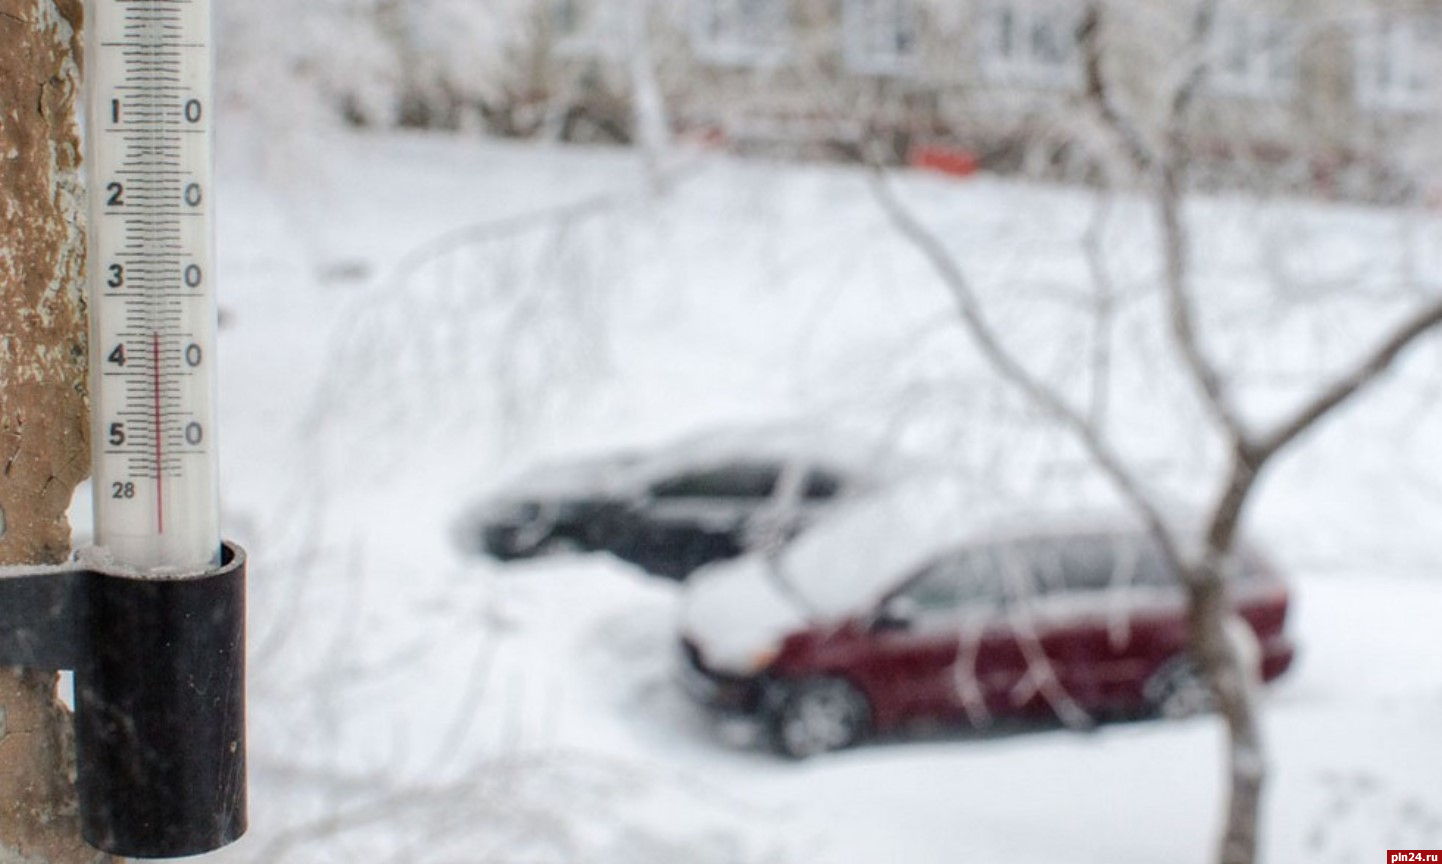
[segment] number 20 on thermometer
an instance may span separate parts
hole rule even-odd
[[[96,547],[117,565],[150,576],[180,575],[213,567],[220,552],[214,413],[216,316],[212,215],[213,87],[210,0],[91,0],[89,7],[89,113],[87,126],[90,172],[91,363]]]

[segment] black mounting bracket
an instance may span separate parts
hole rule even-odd
[[[245,713],[245,552],[227,541],[219,568],[197,576],[177,579],[148,579],[84,566],[0,570],[0,666],[74,671],[78,788],[85,841],[102,851],[129,858],[176,858],[212,852],[238,839],[247,828]]]

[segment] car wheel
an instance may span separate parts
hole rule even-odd
[[[1165,718],[1184,718],[1212,712],[1215,706],[1215,701],[1210,689],[1189,657],[1179,656],[1162,665],[1144,687],[1144,696],[1152,713]]]
[[[796,760],[850,746],[865,737],[869,729],[870,709],[865,697],[849,682],[835,677],[806,681],[792,687],[768,719],[773,746],[781,753]]]

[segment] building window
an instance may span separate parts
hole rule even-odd
[[[1230,8],[1219,10],[1212,29],[1209,87],[1217,93],[1258,98],[1282,98],[1291,94],[1296,84],[1296,48],[1291,23],[1285,19],[1253,10]]]
[[[853,71],[870,74],[904,74],[916,71],[919,55],[919,24],[915,0],[847,0],[843,12],[843,36],[846,63]]]
[[[552,16],[557,36],[556,45],[560,52],[574,54],[591,54],[614,53],[622,50],[626,44],[626,24],[624,3],[617,0],[552,0]]]
[[[983,75],[992,82],[1069,88],[1079,86],[1081,79],[1077,33],[1083,4],[1072,0],[993,0],[984,7],[978,46]]]
[[[1373,22],[1359,38],[1356,54],[1356,96],[1359,103],[1368,108],[1414,112],[1436,112],[1442,89],[1439,85],[1439,54],[1442,50],[1442,36],[1435,23],[1404,19],[1382,19]]]
[[[692,0],[692,23],[693,45],[699,57],[710,62],[729,65],[772,65],[783,61],[789,51],[791,26],[789,0]]]

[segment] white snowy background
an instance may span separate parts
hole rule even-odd
[[[1201,862],[1209,859],[1222,796],[1220,724],[1211,719],[880,744],[798,765],[776,760],[738,728],[711,723],[671,683],[676,588],[600,555],[502,567],[458,555],[449,535],[457,511],[538,458],[662,440],[713,423],[811,413],[898,412],[960,472],[980,462],[1017,463],[977,481],[1024,492],[1066,448],[996,394],[966,384],[977,372],[926,269],[888,232],[861,175],[849,169],[751,164],[703,155],[666,199],[646,198],[638,166],[628,154],[418,136],[324,134],[318,161],[290,165],[291,180],[264,174],[239,141],[222,150],[223,474],[227,531],[252,550],[252,832],[224,861],[761,862]],[[1299,663],[1265,703],[1273,770],[1265,845],[1268,861],[1371,862],[1389,848],[1442,847],[1442,600],[1436,349],[1430,346],[1276,468],[1251,516],[1293,575]],[[1004,288],[1077,270],[1067,241],[1090,223],[1088,195],[986,178],[964,183],[918,177],[910,190],[959,226],[958,250]],[[1346,271],[1368,232],[1437,231],[1433,216],[1314,206],[1301,212],[1321,229],[1308,241]],[[1116,395],[1129,437],[1186,440],[1187,418],[1144,417]],[[1296,218],[1212,201],[1218,222]],[[534,215],[574,207],[564,220]]]
[[[273,53],[227,59],[235,71],[219,156],[224,531],[251,552],[250,701],[252,828],[219,862],[505,862],[509,864],[951,864],[958,861],[1022,864],[1200,864],[1211,859],[1223,799],[1221,723],[1212,718],[1104,726],[1093,732],[962,733],[876,744],[796,765],[776,759],[742,726],[712,722],[672,682],[677,587],[601,555],[502,566],[459,554],[450,533],[463,507],[536,460],[660,442],[710,425],[798,416],[866,418],[986,494],[1026,497],[1072,476],[1076,452],[988,377],[955,323],[944,287],[889,227],[857,169],[746,162],[715,154],[688,155],[667,195],[652,195],[640,159],[626,152],[434,135],[343,131],[307,112],[318,103],[292,76],[348,69],[345,57],[295,67],[307,36],[256,16]],[[1377,862],[1388,848],[1442,848],[1442,355],[1431,343],[1273,467],[1248,518],[1291,575],[1299,663],[1265,698],[1270,763],[1264,848],[1266,862]],[[1434,211],[1222,199],[1199,200],[1192,211],[1214,342],[1260,418],[1345,361],[1420,285],[1437,287],[1442,222]],[[1101,206],[1091,192],[981,176],[967,181],[905,176],[902,189],[974,275],[1009,342],[1076,394],[1084,392],[1068,298],[1090,284],[1080,245]],[[1141,304],[1120,319],[1108,425],[1170,494],[1196,500],[1218,457]],[[1121,197],[1109,203],[1105,235],[1119,291],[1139,290],[1153,273],[1147,208]],[[356,36],[353,75],[384,90],[387,74]]]

